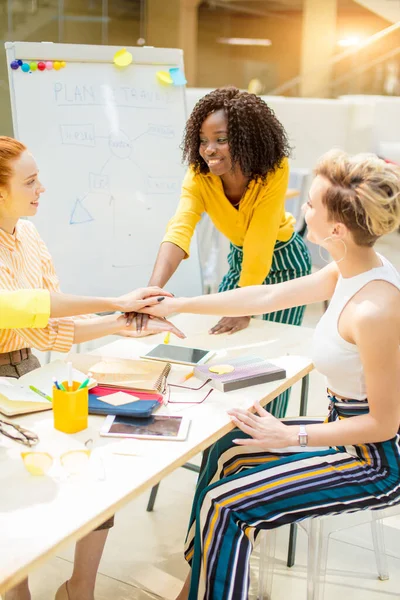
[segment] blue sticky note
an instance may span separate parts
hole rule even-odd
[[[187,81],[182,70],[178,67],[174,67],[176,68],[170,68],[169,71],[170,74],[173,82],[173,85],[178,86],[186,85]]]

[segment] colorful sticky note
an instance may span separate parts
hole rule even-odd
[[[114,64],[119,67],[125,67],[131,64],[133,60],[133,55],[124,48],[115,53],[114,58]]]
[[[187,81],[184,74],[180,68],[179,67],[169,68],[169,72],[172,79],[173,85],[178,86],[186,85]]]
[[[122,406],[129,403],[135,402],[140,400],[140,398],[124,392],[117,392],[105,396],[101,396],[96,399],[107,403],[112,405],[116,407],[118,406]]]
[[[219,375],[230,373],[234,371],[234,366],[226,364],[221,364],[223,365],[214,365],[209,367],[209,371],[215,373]]]
[[[157,71],[156,75],[158,82],[164,85],[172,85],[173,81],[171,75],[166,71]]]

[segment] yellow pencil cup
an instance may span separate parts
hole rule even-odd
[[[78,390],[80,383],[74,381],[72,387],[72,391],[63,391],[53,386],[53,404],[54,428],[65,433],[76,433],[87,428],[88,424],[88,387]],[[64,381],[63,384],[66,390],[68,390],[68,382]]]

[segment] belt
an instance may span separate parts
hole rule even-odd
[[[351,399],[342,396],[338,394],[337,394],[328,388],[327,389],[328,394],[337,398],[341,400],[347,400],[349,401]]]
[[[26,348],[14,351],[5,353],[0,353],[0,366],[6,365],[10,365],[15,366],[19,364],[30,357],[32,353],[30,348]]]

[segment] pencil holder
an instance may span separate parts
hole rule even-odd
[[[54,428],[65,433],[76,433],[87,428],[88,424],[88,387],[78,390],[80,383],[74,381],[72,387],[72,391],[65,391],[61,390],[54,386],[53,389],[53,404]],[[64,381],[63,386],[68,390],[68,382]]]

